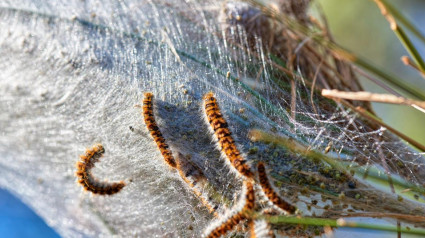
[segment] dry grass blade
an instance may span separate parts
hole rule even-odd
[[[329,98],[338,98],[350,100],[354,100],[365,101],[385,103],[394,104],[414,106],[415,105],[425,110],[425,102],[421,101],[413,100],[402,97],[392,95],[388,94],[381,94],[366,92],[347,92],[336,90],[332,90],[322,89],[322,96]]]
[[[394,232],[399,232],[406,234],[412,234],[425,235],[425,231],[423,229],[409,228],[403,228],[399,229],[397,226],[377,225],[379,224],[364,223],[348,221],[344,218],[334,219],[313,218],[305,217],[297,217],[275,216],[259,216],[260,219],[264,219],[273,224],[297,224],[314,225],[336,227],[343,227],[358,228],[378,230]]]
[[[311,42],[315,42],[318,46],[322,46],[332,57],[340,61],[351,62],[377,76],[385,83],[391,85],[420,100],[425,100],[425,94],[421,91],[407,84],[401,79],[390,75],[372,63],[339,45],[327,37],[317,32],[317,30],[294,20],[282,13],[262,2],[257,0],[248,0],[246,1],[261,9],[263,13],[286,27],[291,34],[291,35],[295,36],[295,40],[301,41],[306,38],[310,38]],[[416,49],[410,44],[413,54]],[[340,88],[340,83],[331,88]],[[315,57],[314,52],[310,52],[311,57]],[[400,36],[402,36],[408,40],[407,36],[405,34]],[[340,81],[346,83],[343,77]],[[320,59],[315,63],[319,65]],[[307,43],[306,48],[311,47]],[[327,66],[326,60],[323,66]],[[350,90],[354,92],[359,90]],[[399,34],[405,33],[403,31]]]
[[[424,43],[425,43],[425,36],[421,33],[419,29],[413,25],[410,21],[393,6],[388,2],[385,0],[381,0],[382,3],[384,3],[388,11],[401,23],[411,32],[420,40]]]
[[[421,75],[421,76],[425,78],[425,73],[421,71],[415,63],[411,61],[411,59],[407,56],[403,56],[402,55],[401,60],[405,65],[409,66],[414,69],[418,71]]]
[[[326,23],[322,26],[309,20],[307,7],[279,8],[279,14],[294,20],[299,26],[289,27],[277,16],[263,15],[263,11],[243,2],[223,1],[221,5],[214,1],[130,1],[120,2],[106,0],[104,10],[88,3],[65,7],[66,13],[55,7],[35,8],[36,12],[0,10],[1,51],[5,53],[0,76],[2,95],[0,107],[7,115],[0,117],[0,148],[5,156],[0,164],[0,185],[6,186],[26,200],[64,236],[158,236],[199,237],[214,216],[223,218],[213,228],[219,235],[233,228],[236,236],[246,232],[246,226],[233,224],[256,219],[256,214],[273,216],[278,213],[262,194],[256,176],[245,194],[238,174],[229,173],[234,167],[224,167],[225,161],[218,161],[220,154],[230,157],[238,171],[252,165],[252,174],[257,175],[254,165],[262,163],[270,169],[267,188],[275,191],[270,200],[287,199],[286,210],[298,215],[272,225],[273,232],[292,232],[297,237],[312,237],[338,226],[337,219],[348,213],[365,212],[397,214],[390,219],[406,221],[425,228],[425,222],[410,222],[411,216],[422,216],[425,210],[423,166],[425,162],[423,154],[412,150],[392,134],[381,128],[382,123],[370,123],[352,110],[323,97],[317,92],[323,88],[347,91],[363,91],[350,62],[340,57],[356,61],[356,55],[333,46],[333,40]],[[109,199],[81,197],[69,177],[75,159],[67,159],[80,144],[100,140],[124,160],[108,161],[111,166],[98,167],[100,173],[109,174],[111,168],[121,176],[130,178],[133,184]],[[215,103],[207,125],[200,116],[203,95],[211,90],[222,103],[222,112]],[[152,92],[159,97],[154,105],[152,99],[143,104],[146,128],[131,106],[142,97],[141,92]],[[396,194],[374,189],[363,181],[372,181],[384,187],[391,176]],[[369,101],[352,101],[350,105],[368,110]],[[220,142],[211,145],[211,135],[205,130],[210,127]],[[280,0],[298,6],[311,0]],[[367,229],[397,230],[393,224],[391,228],[368,225]],[[58,186],[47,179],[36,181],[47,176],[63,182]],[[248,152],[242,156],[236,147]],[[361,229],[360,224],[346,223]],[[251,129],[251,140],[246,136]],[[257,136],[252,128],[258,128]],[[230,137],[230,128],[235,139]],[[92,13],[86,9],[97,9]]]
[[[384,1],[378,0],[374,0],[374,1],[380,9],[382,14],[387,20],[390,24],[391,30],[393,30],[401,42],[412,57],[417,65],[421,72],[425,73],[425,63],[417,50],[404,31],[397,23],[393,15],[388,10],[386,5]]]
[[[425,217],[423,216],[411,215],[392,213],[381,213],[367,212],[363,213],[359,212],[360,213],[350,214],[342,214],[343,217],[364,217],[383,218],[392,218],[408,220],[414,222],[421,221],[425,221]]]

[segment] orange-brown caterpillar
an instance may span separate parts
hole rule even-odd
[[[215,217],[219,217],[217,211],[217,206],[212,203],[209,198],[203,196],[198,187],[204,187],[206,183],[206,178],[200,169],[196,167],[183,158],[184,155],[178,154],[177,159],[177,169],[181,177],[189,186],[195,195],[200,199],[202,204],[207,208],[210,213],[214,214]]]
[[[175,168],[176,168],[176,163],[171,151],[163,136],[158,127],[156,123],[153,111],[153,94],[149,92],[148,92],[144,94],[143,106],[143,110],[144,120],[148,130],[150,131],[151,135],[156,143],[165,161],[170,167]]]
[[[244,183],[244,187],[246,191],[245,196],[243,200],[244,204],[243,208],[228,218],[218,223],[213,225],[214,228],[210,231],[209,231],[205,237],[210,238],[216,238],[220,237],[224,235],[228,232],[234,229],[234,227],[240,223],[243,220],[247,219],[249,215],[248,213],[254,209],[255,205],[255,193],[254,188],[252,183],[245,181]]]
[[[250,238],[274,238],[275,236],[273,232],[270,228],[269,224],[264,220],[253,220],[251,219],[248,224],[250,232]]]
[[[119,192],[126,184],[122,181],[115,183],[101,182],[94,178],[91,173],[91,169],[94,167],[94,163],[96,163],[103,154],[105,150],[101,144],[96,144],[91,148],[86,150],[85,154],[80,156],[81,161],[78,161],[76,164],[77,170],[76,175],[78,178],[78,182],[83,186],[85,190],[89,191],[95,194],[107,195],[111,195]]]
[[[218,143],[223,155],[227,157],[231,165],[241,174],[249,178],[253,178],[254,176],[246,160],[242,156],[237,148],[233,139],[227,123],[220,111],[217,101],[212,92],[206,93],[203,98],[204,100],[204,110],[208,123],[209,123]]]
[[[245,203],[243,210],[244,213],[250,211],[254,209],[255,205],[255,194],[254,187],[252,183],[247,181],[244,181],[244,187],[246,188]]]
[[[266,170],[264,163],[260,162],[259,162],[257,167],[259,180],[261,186],[263,191],[268,199],[275,205],[286,212],[290,214],[294,214],[297,208],[284,200],[275,192],[270,183],[267,175]]]

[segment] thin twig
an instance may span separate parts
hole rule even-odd
[[[297,92],[295,80],[294,78],[291,78],[290,82],[291,88],[291,106],[290,104],[291,112],[291,117],[295,122],[296,112],[296,92]]]
[[[397,237],[400,238],[401,238],[401,224],[399,220],[397,220]]]
[[[371,212],[367,212],[361,213],[352,213],[340,214],[340,216],[347,217],[362,217],[381,218],[390,218],[407,220],[411,222],[425,222],[425,217],[423,216],[411,215],[407,214],[389,213],[383,213],[377,212],[379,213]]]
[[[291,94],[291,100],[290,107],[291,113],[291,117],[295,122],[296,112],[296,95],[297,91],[296,90],[295,75],[294,75],[290,78]],[[294,62],[296,58],[296,52],[292,53],[290,50],[288,53],[288,60],[287,65],[289,69],[289,70],[294,71]]]
[[[322,59],[319,64],[314,75],[312,84],[310,92],[310,99],[313,109],[316,114],[318,114],[318,112],[314,103],[313,99],[315,88],[316,81],[322,65],[323,61],[323,59]]]
[[[306,26],[300,24],[294,20],[285,15],[280,13],[273,9],[265,5],[261,2],[257,0],[246,0],[255,6],[258,6],[262,10],[264,14],[274,19],[287,26],[287,28],[296,34],[303,36],[302,38],[311,36],[312,40],[323,46],[329,50],[334,56],[348,61],[353,63],[378,76],[384,81],[392,85],[421,100],[425,100],[425,94],[421,91],[416,88],[412,87],[407,84],[401,79],[388,74],[371,63],[367,60],[358,56],[346,49],[324,37],[317,34],[310,29]]]
[[[377,230],[396,232],[400,231],[401,232],[407,234],[414,234],[425,235],[425,230],[421,229],[413,228],[400,228],[400,229],[396,226],[381,225],[368,223],[363,223],[348,221],[342,218],[336,219],[315,218],[307,217],[280,216],[258,215],[254,218],[259,219],[264,219],[269,222],[273,224],[300,224],[318,226],[342,227],[359,228]]]
[[[366,72],[362,69],[356,66],[353,66],[353,68],[356,72],[365,77],[377,85],[384,89],[388,92],[392,94],[397,96],[401,96],[402,95],[390,87],[386,84],[381,81],[370,74]]]
[[[292,153],[303,156],[305,158],[315,161],[319,160],[326,163],[335,169],[343,173],[350,178],[352,178],[351,173],[346,169],[350,166],[352,168],[354,167],[335,158],[318,151],[310,149],[305,143],[301,143],[289,137],[276,134],[274,134],[256,129],[249,130],[248,136],[251,141],[261,141],[271,143],[282,147],[286,149]],[[384,183],[388,181],[387,177],[383,176],[382,171],[376,172],[372,171],[368,160],[366,169],[355,169],[356,174],[364,174],[364,179],[368,176],[372,178],[380,181]],[[411,183],[403,179],[393,179],[392,183],[404,188],[412,189],[411,190],[422,194],[425,193],[425,188]]]
[[[367,78],[376,84],[392,94],[397,96],[401,96],[402,95],[384,83],[380,81],[371,75],[365,72],[365,71],[358,67],[354,66],[353,68],[360,74],[365,77]],[[420,111],[425,113],[424,109],[421,108],[415,105],[412,105],[414,108]]]
[[[425,73],[421,71],[415,63],[411,61],[409,57],[407,56],[403,56],[402,55],[401,60],[405,65],[409,66],[417,71],[421,74],[421,76],[425,78]]]
[[[425,73],[425,63],[416,48],[410,40],[406,33],[404,31],[397,23],[394,17],[391,12],[388,11],[387,7],[388,6],[382,2],[384,1],[378,0],[374,0],[377,5],[381,11],[382,14],[390,24],[391,31],[392,29],[396,35],[405,48],[409,53],[410,54],[417,65],[421,72]]]
[[[386,7],[389,12],[398,20],[419,39],[425,44],[425,36],[421,33],[417,27],[416,27],[403,15],[393,6],[387,1],[385,0],[381,0],[381,1]]]
[[[347,92],[335,90],[331,90],[323,89],[322,92],[322,96],[329,98],[338,98],[350,100],[365,101],[377,102],[393,104],[406,105],[412,106],[415,105],[424,109],[425,111],[425,101],[418,101],[392,95],[388,94],[381,94],[366,92]]]
[[[381,163],[384,169],[386,174],[387,174],[388,182],[389,185],[392,193],[395,194],[395,190],[394,185],[392,179],[391,173],[388,166],[387,162],[386,157],[384,154],[380,143],[378,143],[378,154],[381,160]],[[379,137],[378,139],[376,135],[375,134],[375,138],[378,142],[379,141]]]

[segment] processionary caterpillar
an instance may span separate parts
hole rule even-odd
[[[251,219],[248,224],[250,232],[250,238],[275,238],[275,236],[273,232],[270,228],[269,224],[264,220],[253,220]]]
[[[268,199],[275,205],[279,208],[290,214],[294,214],[296,210],[296,207],[287,202],[280,197],[274,190],[272,186],[269,181],[264,163],[260,162],[259,162],[257,166],[259,181],[263,191]]]
[[[210,238],[216,238],[220,237],[224,235],[228,232],[234,229],[235,226],[239,224],[242,220],[247,219],[249,215],[248,213],[254,209],[255,205],[255,194],[254,187],[252,183],[244,180],[244,189],[246,192],[241,203],[243,206],[241,210],[236,209],[237,212],[226,219],[220,221],[212,226],[212,230],[206,233],[205,237]],[[211,228],[207,229],[210,230]]]
[[[126,184],[122,181],[114,183],[101,182],[94,178],[91,173],[91,169],[94,167],[94,163],[96,163],[103,154],[105,152],[104,147],[100,144],[96,144],[91,148],[86,150],[85,154],[80,156],[81,161],[78,161],[76,164],[77,170],[76,175],[78,178],[78,182],[83,186],[85,190],[89,191],[95,194],[106,195],[111,195],[119,192]]]
[[[148,92],[144,94],[143,107],[143,112],[144,120],[148,130],[149,130],[151,135],[156,143],[165,161],[170,167],[175,168],[176,168],[176,162],[169,147],[164,138],[156,123],[153,111],[153,94],[149,92]]]
[[[184,181],[188,184],[194,194],[200,199],[202,204],[207,208],[209,212],[214,214],[217,218],[218,216],[216,211],[217,207],[216,205],[212,205],[211,201],[203,195],[200,191],[198,187],[203,187],[199,184],[206,184],[206,179],[202,173],[203,172],[186,161],[185,161],[182,155],[178,155],[178,160],[175,159],[158,126],[156,123],[153,111],[153,94],[149,92],[144,94],[143,107],[143,112],[145,123],[152,136],[163,156],[165,161],[169,166],[178,170],[179,174]]]
[[[232,167],[239,173],[249,178],[253,178],[254,176],[246,160],[242,156],[237,148],[233,139],[227,123],[220,111],[217,101],[212,92],[206,93],[203,98],[204,102],[204,110],[206,117],[206,119],[210,126],[210,128],[214,135],[221,150],[223,155],[228,158],[228,163],[229,161]]]

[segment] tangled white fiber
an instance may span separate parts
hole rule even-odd
[[[337,217],[344,212],[365,210],[380,212],[386,211],[410,214],[423,214],[425,208],[423,196],[419,191],[402,201],[389,191],[376,192],[360,177],[355,177],[268,143],[249,141],[248,132],[254,128],[280,135],[306,145],[312,150],[323,151],[331,144],[329,156],[340,159],[346,165],[356,168],[366,165],[393,174],[393,181],[402,180],[419,187],[425,183],[423,154],[416,152],[383,128],[374,128],[359,119],[356,113],[328,101],[324,104],[333,110],[321,109],[320,95],[313,96],[319,110],[314,110],[309,100],[310,87],[304,84],[301,59],[293,70],[301,76],[297,82],[295,118],[290,115],[291,94],[288,81],[275,81],[277,77],[288,78],[270,63],[273,59],[264,47],[269,39],[261,39],[273,28],[259,10],[245,3],[221,1],[92,0],[0,1],[0,186],[12,192],[29,205],[63,237],[135,236],[142,237],[199,237],[214,218],[175,171],[167,166],[144,124],[140,109],[133,106],[141,103],[145,91],[155,94],[155,111],[157,122],[173,152],[187,158],[193,166],[201,170],[206,179],[205,186],[196,185],[203,194],[211,194],[221,214],[236,202],[242,184],[220,158],[220,152],[213,143],[202,115],[202,96],[209,91],[214,92],[239,148],[253,165],[264,160],[276,182],[279,193],[294,204],[307,216]],[[97,143],[102,144],[106,151],[93,170],[94,177],[111,181],[125,180],[126,185],[119,193],[109,196],[92,195],[83,191],[76,182],[75,165],[83,151]],[[354,203],[331,203],[336,206],[328,211],[331,201],[341,199],[341,194]],[[314,231],[291,231],[295,234],[315,234]],[[382,156],[387,157],[387,163],[382,164]],[[281,228],[282,233],[291,229]]]

